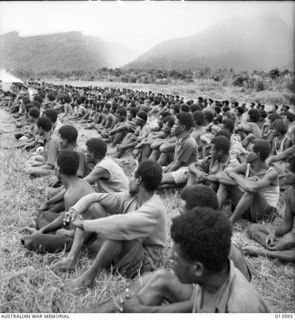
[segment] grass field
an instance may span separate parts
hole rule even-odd
[[[38,178],[32,181],[24,172],[24,162],[29,157],[28,153],[17,150],[4,150],[1,146],[14,144],[12,134],[0,134],[0,230],[0,312],[75,312],[92,304],[101,302],[127,287],[130,282],[119,275],[111,275],[105,272],[101,273],[97,278],[94,287],[88,290],[87,294],[82,296],[75,296],[63,291],[63,285],[66,280],[75,278],[92,263],[84,253],[81,258],[77,270],[71,273],[55,273],[50,270],[50,265],[65,255],[65,253],[40,255],[26,250],[21,246],[18,229],[30,224],[38,207],[47,199],[47,185],[50,178]],[[294,267],[274,261],[264,257],[254,258],[245,257],[253,274],[253,283],[259,292],[264,298],[274,312],[295,312],[295,303],[294,280],[286,275],[287,268]],[[177,193],[170,190],[160,194],[165,204],[170,219],[178,214],[177,210],[179,197]],[[245,220],[235,225],[233,238],[241,247],[250,242],[244,235],[244,231],[248,224]],[[130,175],[134,166],[134,160],[129,158],[124,167],[126,173]],[[281,221],[284,208],[283,196],[280,201],[279,214],[273,224],[277,224]],[[169,267],[168,259],[171,246],[170,240],[166,244],[166,257],[163,263],[163,267]],[[8,123],[13,120],[2,112],[0,116],[0,127]],[[80,130],[80,141],[85,141],[89,133],[85,130]]]

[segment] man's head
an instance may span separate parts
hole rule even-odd
[[[149,192],[153,192],[157,190],[161,182],[162,178],[162,169],[160,165],[156,162],[152,160],[146,160],[141,162],[135,172],[133,177],[130,181],[129,186],[129,192],[132,196],[138,193],[140,188],[142,188],[147,191]]]
[[[205,122],[205,118],[204,113],[200,110],[198,110],[193,113],[193,117],[196,125],[199,126],[204,126]]]
[[[260,118],[260,112],[256,109],[250,109],[248,112],[248,120],[249,122],[253,122],[255,123],[259,122]]]
[[[230,147],[230,143],[229,139],[222,135],[220,135],[214,137],[211,142],[211,153],[213,158],[217,160],[221,160],[224,156],[229,154]]]
[[[147,117],[147,113],[143,111],[139,111],[136,116],[136,123],[138,126],[142,126],[146,123],[148,115]]]
[[[38,130],[40,135],[44,135],[46,133],[50,132],[52,128],[52,122],[48,117],[44,116],[42,117],[41,117],[37,120],[37,124]]]
[[[234,129],[235,125],[234,127],[234,122],[230,119],[224,119],[222,122],[223,128],[228,130],[230,133],[231,134],[233,133]]]
[[[59,135],[59,143],[61,148],[65,148],[70,145],[76,145],[77,140],[78,136],[78,132],[76,128],[70,125],[62,125],[64,126],[60,127],[58,131]]]
[[[61,179],[63,175],[69,177],[71,177],[76,176],[78,168],[79,168],[79,155],[78,153],[74,151],[69,151],[63,150],[59,152],[57,160],[58,173],[61,177]]]
[[[230,223],[227,217],[223,214],[210,208],[198,208],[198,207],[185,214],[175,217],[172,221],[171,232],[171,236],[174,243],[171,260],[172,260],[172,268],[182,283],[198,283],[202,285],[211,274],[221,272],[226,268],[231,244],[231,239],[232,231]]]
[[[51,120],[54,125],[57,120],[58,114],[56,110],[52,109],[49,109],[45,111],[44,114],[47,117]]]
[[[100,138],[92,138],[88,140],[87,140],[86,144],[87,150],[87,162],[95,164],[100,161],[105,157],[107,150],[107,145],[105,141],[104,141]]]
[[[269,155],[271,150],[270,145],[267,140],[258,139],[254,141],[251,152],[248,155],[246,161],[251,164],[259,160],[263,162],[266,160]]]
[[[275,129],[276,135],[285,135],[287,133],[288,129],[287,125],[286,124],[283,120],[279,119],[278,119],[276,120],[275,120],[273,124],[273,128]]]
[[[219,209],[218,208],[218,201],[216,193],[210,187],[203,185],[192,185],[190,186],[186,186],[181,192],[180,196],[181,198],[179,210],[180,214],[184,214],[196,207],[209,207],[215,210]]]
[[[194,124],[194,122],[192,114],[188,112],[183,112],[176,115],[176,120],[174,125],[172,129],[172,134],[177,137],[181,135],[182,133],[189,132],[193,126]]]
[[[36,122],[40,116],[40,109],[36,107],[33,107],[29,109],[29,118],[31,122]]]

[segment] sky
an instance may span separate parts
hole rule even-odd
[[[290,27],[294,28],[295,1],[187,1],[147,1],[32,1],[24,2],[0,1],[0,34],[18,30],[21,36],[28,36],[73,31],[80,31],[85,35],[93,35],[110,42],[119,42],[133,49],[139,54],[144,52],[163,40],[191,35],[221,20],[241,15],[254,16],[265,14],[276,14],[286,22]]]

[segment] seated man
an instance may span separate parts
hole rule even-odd
[[[36,221],[36,226],[38,230],[28,228],[27,229],[34,234],[22,238],[22,243],[27,249],[37,251],[56,252],[64,249],[69,250],[73,242],[74,232],[73,224],[66,228],[63,227],[63,222],[64,214],[60,214],[50,211],[45,211],[40,214]],[[65,208],[67,210],[77,202],[81,198],[85,195],[93,192],[94,190],[86,181],[78,177],[77,173],[79,166],[79,154],[74,151],[61,151],[58,156],[57,163],[60,177],[66,189],[64,196]]]
[[[38,130],[39,135],[44,138],[44,147],[43,156],[39,155],[34,156],[27,162],[28,166],[27,170],[28,174],[34,177],[52,174],[54,173],[54,168],[58,153],[59,146],[58,139],[53,134],[52,128],[52,124],[51,120],[47,117],[40,117],[37,122]]]
[[[176,136],[177,138],[174,154],[174,158],[172,162],[163,170],[164,174],[161,183],[162,185],[167,184],[179,184],[184,183],[188,180],[186,174],[188,171],[188,166],[197,160],[198,147],[196,142],[194,138],[192,138],[191,133],[193,126],[194,122],[193,117],[190,113],[186,112],[181,112],[176,117],[176,121],[172,129],[172,134]]]
[[[189,173],[188,178],[187,185],[192,185],[203,182],[211,186],[215,190],[217,190],[219,186],[219,178],[218,174],[224,171],[225,169],[234,167],[240,164],[239,163],[236,158],[230,156],[229,152],[230,150],[230,143],[229,139],[224,136],[215,136],[211,142],[211,155],[207,157],[203,160],[199,160],[189,166],[188,171]]]
[[[269,312],[268,308],[254,288],[228,258],[230,250],[232,233],[231,226],[226,216],[210,208],[197,208],[190,211],[173,219],[171,229],[171,234],[173,245],[171,259],[173,272],[162,271],[158,273],[157,278],[151,278],[142,288],[138,283],[125,292],[125,299],[120,295],[108,302],[91,310],[97,312],[137,312],[141,313],[160,312],[178,313],[183,312],[208,313],[236,313]],[[162,275],[161,285],[158,284]]]
[[[256,220],[263,218],[270,218],[276,209],[279,198],[279,186],[278,175],[275,169],[267,166],[265,161],[270,152],[270,146],[268,142],[263,140],[255,140],[251,151],[247,157],[247,163],[244,163],[233,168],[227,169],[218,177],[225,182],[220,183],[217,194],[219,201],[220,209],[228,198],[229,197],[232,201],[233,205],[236,206],[234,211],[230,219],[231,223],[233,224],[245,214],[251,213],[250,214],[249,218]]]
[[[141,133],[146,123],[147,119],[147,115],[148,114],[143,111],[139,111],[136,116],[134,120],[136,124],[136,128],[134,132],[128,132],[124,138],[120,145],[117,145],[117,150],[114,155],[114,157],[119,158],[128,150],[131,149],[133,150],[136,145],[138,136],[140,136]]]
[[[91,184],[95,184],[98,192],[120,192],[127,191],[129,184],[128,179],[121,167],[117,164],[110,158],[106,156],[107,149],[107,145],[102,139],[98,138],[93,138],[86,141],[87,153],[87,163],[94,165],[93,169],[84,179]]]
[[[275,227],[265,224],[252,224],[247,230],[247,236],[251,239],[253,239],[263,246],[263,248],[259,247],[249,246],[244,247],[243,250],[246,254],[253,255],[260,255],[278,259],[287,262],[295,262],[295,234],[293,228],[294,228],[295,208],[295,156],[292,156],[289,160],[289,172],[285,178],[285,183],[289,185],[289,187],[286,191],[285,196],[285,200],[286,204],[284,221],[279,225]]]
[[[108,268],[112,265],[126,276],[132,278],[145,269],[153,269],[160,259],[167,235],[167,220],[165,208],[159,196],[155,194],[161,180],[162,174],[161,167],[155,162],[148,160],[141,163],[136,170],[134,176],[130,181],[129,192],[113,193],[95,193],[80,200],[67,214],[65,221],[72,221],[77,228],[75,234],[74,243],[68,256],[51,267],[55,270],[69,270],[74,268],[78,260],[85,238],[90,234],[97,235],[104,240],[91,267],[77,279],[69,283],[69,288],[77,293],[91,285],[96,277],[104,268]],[[88,210],[93,203],[102,205],[96,214],[89,214]],[[105,218],[96,219],[105,213]]]
[[[151,144],[157,142],[164,142],[166,138],[170,137],[171,130],[175,122],[175,120],[173,116],[168,116],[162,120],[163,124],[161,122],[158,130],[149,132],[147,136],[141,139],[139,137],[137,140],[137,146],[136,144],[135,149],[133,152],[134,155],[138,157],[140,161],[147,159],[148,159],[152,152]]]

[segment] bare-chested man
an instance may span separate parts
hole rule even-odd
[[[33,231],[33,234],[22,238],[23,245],[30,250],[38,250],[52,252],[62,250],[65,246],[68,251],[72,246],[75,229],[71,223],[66,229],[63,225],[64,214],[60,214],[49,211],[44,211],[37,219],[37,227],[38,231],[30,229],[29,231]],[[61,151],[58,157],[57,162],[60,177],[66,189],[66,192],[64,196],[65,206],[66,211],[76,203],[81,198],[86,195],[95,192],[88,182],[78,177],[77,173],[79,166],[79,162],[80,158],[78,153],[74,151]]]
[[[262,245],[264,247],[247,246],[242,249],[246,254],[253,255],[261,255],[277,259],[288,262],[295,262],[295,234],[293,228],[294,228],[295,208],[295,156],[292,156],[289,160],[289,172],[285,178],[285,182],[290,187],[286,190],[285,197],[286,206],[284,219],[282,223],[276,227],[265,224],[252,224],[247,230],[247,234],[249,238],[253,239]]]

